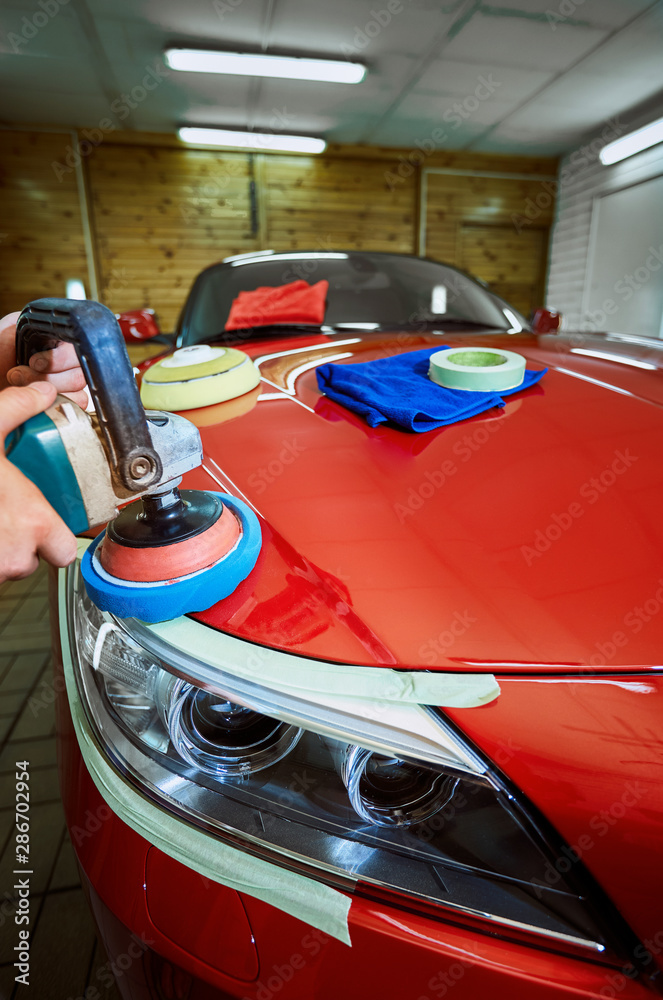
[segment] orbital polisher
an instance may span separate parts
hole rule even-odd
[[[202,464],[202,445],[198,429],[188,419],[171,412],[144,410],[119,326],[112,312],[98,302],[48,298],[32,302],[21,312],[16,329],[17,364],[27,364],[31,355],[65,341],[74,344],[95,408],[90,414],[61,394],[47,411],[29,419],[6,439],[6,456],[36,485],[75,534],[108,522],[106,529],[90,545],[82,559],[81,570],[89,596],[101,610],[154,623],[208,608],[233,592],[253,569],[261,548],[261,528],[253,511],[243,502],[222,492],[179,490],[182,475]]]

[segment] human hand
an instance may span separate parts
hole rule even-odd
[[[43,381],[53,384],[59,393],[66,395],[84,409],[88,404],[88,397],[85,391],[85,378],[73,345],[62,341],[52,349],[37,353],[31,357],[28,365],[17,366],[15,354],[15,335],[16,321],[21,313],[15,312],[0,319],[0,389],[9,386],[27,386]]]
[[[55,566],[63,567],[75,560],[77,549],[76,538],[37,487],[14,466],[5,456],[4,442],[9,433],[30,418],[45,410],[55,401],[56,389],[50,382],[36,381],[25,387],[10,387],[0,393],[0,492],[0,581],[26,577],[37,568],[40,556]]]

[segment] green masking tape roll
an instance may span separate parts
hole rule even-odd
[[[448,388],[475,391],[503,391],[514,388],[522,383],[525,371],[525,358],[517,353],[505,350],[481,347],[465,347],[436,352],[429,359],[429,378],[441,386]]]

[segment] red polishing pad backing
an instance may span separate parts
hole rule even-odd
[[[238,542],[241,531],[239,521],[228,507],[224,506],[222,514],[210,528],[186,540],[163,545],[144,547],[122,546],[105,535],[100,552],[100,562],[105,571],[117,579],[138,582],[168,582],[206,568],[228,554]]]

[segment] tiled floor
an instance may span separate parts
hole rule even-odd
[[[96,972],[107,960],[100,944],[81,888],[74,855],[66,830],[58,789],[52,695],[46,569],[42,568],[26,580],[0,585],[0,851],[0,1000],[83,1000],[87,987],[94,983],[87,996],[100,1000],[120,1000],[116,987],[105,988],[106,977]],[[14,965],[18,929],[14,922],[15,903],[14,890],[14,806],[15,761],[30,761],[31,877],[31,970],[29,987],[16,984]]]

